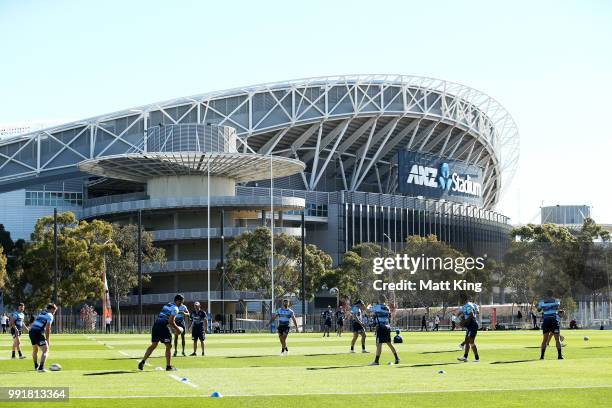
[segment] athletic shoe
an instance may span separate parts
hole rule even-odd
[[[463,362],[467,362],[468,360],[468,358],[467,357],[463,357],[463,356],[456,359]]]
[[[166,369],[166,371],[177,371],[176,367],[172,366],[167,366]]]
[[[26,356],[22,355],[18,357],[20,358],[18,359],[26,359]]]
[[[364,353],[368,353],[370,352],[365,349],[361,349],[363,350],[360,352]]]
[[[142,359],[138,364],[138,369],[142,371],[144,367],[145,363],[144,359],[143,361]]]
[[[481,361],[478,359],[476,359],[472,362],[477,363]]]
[[[372,362],[368,365],[371,366],[378,366],[381,364],[378,362],[374,362],[376,361]]]
[[[464,345],[461,344],[457,347],[461,350],[465,349],[464,348]]]
[[[190,356],[194,356],[198,355],[194,352],[190,354]]]
[[[284,353],[285,356],[288,356],[289,355],[289,351],[287,350],[285,350]]]
[[[564,355],[563,357],[562,355],[558,357],[558,360],[564,360]]]
[[[285,355],[284,349],[282,352],[281,350],[280,356],[282,357],[286,356]]]
[[[394,364],[396,365],[400,364],[400,359],[396,359],[398,360],[395,360]]]
[[[185,352],[182,352],[182,356],[186,356]]]
[[[176,350],[173,354],[173,357],[177,357],[177,353]]]
[[[36,370],[38,373],[43,373],[48,371],[44,368]]]
[[[356,353],[355,350],[350,350],[350,353]]]
[[[11,359],[14,359],[12,360],[16,359],[16,356],[12,356]]]
[[[205,353],[203,351],[201,355],[204,356],[205,356]]]

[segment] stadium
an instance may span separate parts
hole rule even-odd
[[[463,251],[499,258],[509,244],[509,218],[494,211],[517,167],[519,137],[517,127],[510,114],[494,98],[464,85],[433,78],[398,75],[353,75],[292,80],[213,92],[154,103],[39,130],[0,141],[0,218],[14,238],[28,238],[37,218],[58,211],[72,210],[81,219],[101,219],[121,223],[136,223],[140,218],[147,231],[153,232],[156,245],[165,248],[168,261],[164,267],[148,269],[152,281],[145,288],[143,302],[155,310],[177,292],[183,292],[188,300],[211,301],[216,312],[222,303],[231,309],[237,302],[262,299],[258,292],[234,291],[215,266],[222,264],[228,240],[260,225],[273,226],[274,232],[300,236],[303,216],[306,242],[315,244],[331,255],[336,265],[353,245],[371,241],[397,251],[409,235],[433,235]],[[503,302],[503,290],[486,301]],[[135,305],[138,297],[132,295],[127,304]]]

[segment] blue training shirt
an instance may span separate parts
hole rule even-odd
[[[23,312],[15,311],[14,311],[11,316],[13,320],[16,327],[20,329],[23,327],[23,323],[24,319],[25,316]]]
[[[167,303],[162,309],[157,319],[158,322],[164,322],[168,323],[171,315],[176,317],[179,313],[179,310],[175,303]]]
[[[466,319],[466,320],[471,317],[472,317],[474,322],[478,323],[477,318],[479,313],[479,309],[478,305],[472,302],[468,302],[463,306],[462,306],[460,310],[464,315]]]
[[[538,310],[542,311],[543,318],[552,317],[557,318],[555,319],[560,319],[558,313],[560,306],[560,301],[556,299],[550,299],[546,300],[541,300],[538,304]]]
[[[390,310],[387,305],[383,304],[375,304],[372,308],[372,314],[373,312],[376,324],[381,325],[388,325],[390,322],[390,317],[391,315]]]
[[[45,310],[40,313],[32,324],[30,328],[30,330],[39,331],[43,331],[46,327],[47,324],[51,325],[54,319],[53,314],[48,311]]]
[[[276,313],[278,320],[279,326],[282,325],[289,325],[290,323],[290,319],[294,316],[294,312],[292,309],[288,308],[279,308],[276,312]]]
[[[188,308],[183,304],[182,303],[179,307],[178,305],[178,315],[177,313],[175,320],[176,318],[177,323],[182,323],[184,320],[185,316],[185,312],[188,312]]]
[[[351,308],[351,316],[353,319],[354,320],[361,323],[362,321],[362,311],[357,305],[353,305]]]

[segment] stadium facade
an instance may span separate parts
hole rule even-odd
[[[168,264],[149,271],[153,279],[145,289],[144,302],[150,305],[166,302],[175,291],[185,292],[188,299],[206,300],[209,285],[206,272],[209,260],[216,267],[229,240],[238,234],[274,220],[274,231],[300,236],[302,210],[305,216],[306,241],[320,246],[338,263],[345,252],[355,244],[372,241],[398,250],[409,235],[434,235],[464,251],[499,257],[508,245],[509,219],[494,209],[515,171],[518,158],[518,130],[511,116],[496,100],[472,88],[439,79],[396,75],[358,75],[312,78],[252,86],[164,101],[69,123],[0,141],[0,220],[15,238],[27,238],[37,218],[52,213],[54,207],[75,212],[81,220],[97,218],[120,223],[135,223],[140,213],[144,226],[154,234],[156,244],[166,249]],[[233,302],[259,298],[258,292],[236,292],[214,272],[210,284],[211,301]]]

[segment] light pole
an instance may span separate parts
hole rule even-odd
[[[337,305],[336,303],[336,308],[340,307],[339,306],[339,289],[336,287],[332,287],[334,288],[329,289],[329,293],[333,295],[336,295]]]

